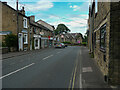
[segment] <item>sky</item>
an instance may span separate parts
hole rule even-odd
[[[35,15],[35,21],[42,20],[50,24],[55,26],[55,28],[56,28],[58,24],[65,24],[71,31],[71,33],[82,33],[84,35],[86,32],[87,28],[87,24],[89,8],[89,0],[19,0],[19,9],[21,9],[23,5],[25,7],[26,15],[28,16]],[[16,0],[1,0],[4,1],[8,2],[8,6],[9,5],[14,8],[16,8]]]

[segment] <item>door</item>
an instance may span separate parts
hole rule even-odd
[[[21,33],[19,33],[19,51],[22,51],[23,49],[23,34]]]

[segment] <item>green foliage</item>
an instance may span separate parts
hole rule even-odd
[[[71,44],[71,42],[66,41],[64,42],[61,43],[67,44]]]
[[[17,47],[17,42],[18,40],[17,35],[11,34],[7,35],[6,34],[3,45],[10,48],[11,47]]]
[[[82,37],[83,40],[83,36],[80,32],[78,35],[77,33],[76,39],[79,39],[77,38]]]
[[[94,54],[92,52],[91,54],[91,58],[94,58]]]
[[[86,46],[87,44],[87,42],[82,42],[82,45]]]
[[[86,35],[84,35],[83,40],[83,42],[87,42],[88,38]]]
[[[70,32],[70,28],[69,30],[68,27],[63,24],[59,24],[54,32],[55,34],[55,35],[65,32],[66,33]]]

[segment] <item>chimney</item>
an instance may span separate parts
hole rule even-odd
[[[35,21],[35,16],[33,14],[31,17],[30,15],[30,20]]]
[[[23,6],[22,9],[19,11],[24,15],[25,15],[25,11]]]
[[[2,2],[2,3],[7,5],[7,2]]]

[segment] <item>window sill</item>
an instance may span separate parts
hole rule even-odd
[[[29,43],[25,43],[23,44],[27,44]]]
[[[100,51],[104,53],[106,53],[106,50],[102,48],[100,48]]]

